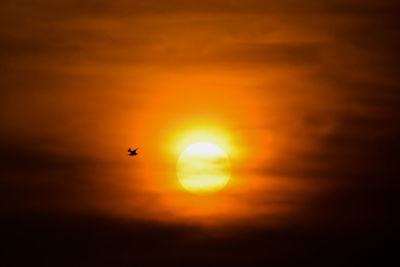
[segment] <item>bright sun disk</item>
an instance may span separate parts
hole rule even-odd
[[[177,175],[182,186],[189,191],[198,194],[207,194],[216,192],[225,187],[229,180],[230,176],[230,164],[228,156],[221,148],[216,145],[211,143],[202,142],[200,143],[193,144],[185,149],[180,156],[177,165]]]

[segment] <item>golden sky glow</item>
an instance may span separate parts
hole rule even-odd
[[[26,183],[33,192],[45,192],[20,205],[40,210],[99,213],[126,219],[222,226],[243,221],[263,226],[280,225],[308,216],[298,216],[337,186],[347,185],[345,177],[363,172],[352,167],[354,159],[360,159],[358,166],[372,165],[380,160],[362,157],[381,151],[376,145],[381,139],[394,137],[390,127],[374,127],[391,116],[398,85],[396,47],[389,41],[396,38],[393,22],[379,19],[370,13],[386,9],[386,4],[370,1],[162,1],[85,1],[85,8],[74,8],[79,1],[21,1],[6,4],[0,12],[3,57],[1,63],[1,135],[4,145],[17,155],[38,155],[30,169],[8,182],[24,198],[27,194],[19,187]],[[223,189],[213,194],[204,195],[187,192],[197,190],[188,166],[196,173],[199,165],[194,166],[185,149],[199,142],[214,144],[224,152],[214,154],[211,160],[223,165],[216,167],[220,181],[208,189]],[[126,155],[127,147],[139,147],[139,155],[131,158]],[[375,152],[362,153],[358,146]],[[376,128],[389,130],[372,134]],[[19,162],[35,160],[30,157]]]
[[[400,108],[400,0],[2,0],[0,6],[0,231],[2,249],[1,266],[237,266],[385,266],[384,262],[396,262],[399,258],[391,244],[400,236],[398,223]],[[128,148],[138,148],[138,156],[128,156]]]
[[[274,224],[283,215],[290,215],[323,187],[323,183],[296,177],[301,168],[309,169],[309,161],[300,160],[296,155],[315,150],[317,137],[332,131],[340,114],[334,110],[337,101],[346,102],[348,97],[314,78],[321,68],[329,68],[337,64],[335,50],[328,53],[326,49],[336,40],[320,26],[344,23],[340,19],[308,17],[299,24],[297,17],[277,12],[265,16],[251,10],[245,13],[234,11],[219,13],[194,12],[189,9],[178,12],[156,13],[150,12],[124,17],[78,16],[66,19],[55,19],[52,23],[30,24],[31,32],[46,34],[44,38],[56,39],[61,48],[48,47],[45,55],[34,51],[30,56],[34,64],[24,65],[21,71],[36,74],[22,74],[36,90],[26,91],[27,95],[19,100],[22,109],[16,113],[8,128],[24,126],[25,134],[31,136],[46,136],[61,144],[49,148],[55,153],[92,158],[99,163],[99,169],[89,175],[99,189],[83,194],[88,208],[116,216],[206,224],[222,224],[268,216],[268,224]],[[183,188],[177,178],[176,165],[182,152],[189,146],[199,142],[207,142],[217,145],[230,156],[230,181],[222,191],[207,196],[193,195]],[[141,147],[136,158],[127,157],[125,152],[129,146]],[[315,124],[303,123],[316,114],[330,113]],[[43,75],[50,78],[46,84],[37,84]],[[13,109],[12,104],[4,104],[3,109]],[[22,115],[25,110],[29,110],[29,118]],[[9,93],[18,98],[18,91]],[[352,48],[343,47],[350,54]],[[17,56],[11,64],[20,61]]]

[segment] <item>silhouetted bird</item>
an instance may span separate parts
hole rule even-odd
[[[137,150],[139,149],[137,148],[133,150],[132,151],[130,147],[128,151],[129,152],[131,153],[127,155],[132,156],[138,155]]]

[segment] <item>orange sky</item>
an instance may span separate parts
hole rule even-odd
[[[384,266],[383,260],[399,260],[392,245],[400,235],[397,221],[399,188],[400,46],[399,0],[200,0],[2,0],[0,8],[0,233],[2,244],[2,266],[100,266],[175,265],[314,266]],[[184,190],[177,179],[176,164],[180,154],[187,146],[199,142],[214,142],[229,155],[232,177],[225,188],[212,195],[195,195]],[[139,156],[128,157],[128,147],[139,147]]]
[[[366,134],[393,112],[394,103],[389,101],[398,95],[394,89],[399,83],[391,45],[397,41],[392,20],[379,20],[380,14],[388,11],[394,2],[352,1],[281,1],[277,2],[265,1],[170,1],[120,1],[114,3],[103,1],[88,1],[78,9],[69,1],[41,1],[36,6],[29,1],[15,1],[5,5],[0,14],[3,45],[1,119],[3,144],[17,144],[23,154],[39,155],[45,163],[31,162],[32,166],[7,184],[17,192],[25,192],[24,185],[29,184],[30,191],[45,192],[33,201],[18,200],[14,208],[79,212],[96,212],[125,217],[164,221],[219,224],[231,223],[240,220],[262,225],[279,224],[291,221],[312,203],[347,180],[335,178],[365,171],[363,165],[376,161],[368,157],[364,159],[359,147],[393,137],[395,131],[392,123],[386,131],[370,135]],[[180,187],[176,178],[175,165],[187,137],[199,132],[218,143],[232,158],[232,178],[227,187],[219,193],[207,198],[191,195]],[[141,147],[137,158],[126,157],[128,146]],[[364,154],[374,155],[376,147]],[[355,171],[349,162],[355,158]]]

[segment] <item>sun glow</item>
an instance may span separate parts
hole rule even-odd
[[[211,143],[202,142],[191,145],[180,155],[177,165],[177,175],[182,186],[189,191],[198,194],[207,194],[216,192],[225,187],[229,180],[230,176],[230,164],[228,156],[223,150],[216,145]]]

